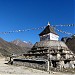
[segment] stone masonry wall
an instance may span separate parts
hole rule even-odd
[[[34,63],[28,62],[17,61],[13,61],[13,65],[16,65],[28,67],[38,69],[47,71],[47,62],[43,63],[37,63],[39,62]]]

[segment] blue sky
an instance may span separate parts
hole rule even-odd
[[[48,20],[49,21],[51,25],[62,24],[75,24],[74,18],[75,18],[74,6],[75,0],[0,0],[0,32],[10,31],[22,29],[36,28],[41,27],[47,25]],[[11,41],[15,39],[21,39],[23,42],[24,40],[28,42],[28,41],[32,41],[30,42],[35,43],[37,41],[39,41],[39,37],[38,34],[43,30],[32,30],[30,31],[17,33],[13,33],[4,35],[5,34],[0,34],[0,37],[6,40],[7,41]],[[75,27],[57,27],[57,28],[65,31],[70,32],[74,34],[75,33],[74,28]],[[60,36],[60,38],[66,36],[71,36],[69,35],[63,34],[56,31]]]

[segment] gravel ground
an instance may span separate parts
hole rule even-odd
[[[53,74],[53,72],[50,74],[47,72],[34,69],[25,67],[23,66],[16,66],[4,64],[8,62],[4,60],[6,59],[4,58],[0,58],[0,75],[75,75],[75,74],[66,74],[55,72]]]

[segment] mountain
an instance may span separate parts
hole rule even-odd
[[[18,55],[26,53],[27,51],[31,49],[32,48],[26,47],[21,47],[14,44],[10,42],[8,42],[4,40],[1,38],[0,39],[0,56],[3,56],[1,55],[5,56],[9,56],[13,54],[17,54]]]
[[[16,45],[21,47],[32,48],[33,44],[30,42],[22,41],[18,39],[11,42],[12,43]]]
[[[72,37],[65,37],[67,38],[63,37],[61,40],[65,42],[69,49],[72,50],[72,51],[75,55],[75,35],[70,36]]]

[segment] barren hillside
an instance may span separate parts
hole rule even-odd
[[[68,47],[69,49],[73,51],[74,54],[75,52],[75,36],[73,34],[73,36],[65,38],[62,38],[62,41],[64,41]]]
[[[1,38],[0,39],[0,55],[7,56],[7,55],[16,54],[21,55],[19,54],[25,53],[29,50],[31,49],[27,47],[21,47],[14,44],[6,41]]]

